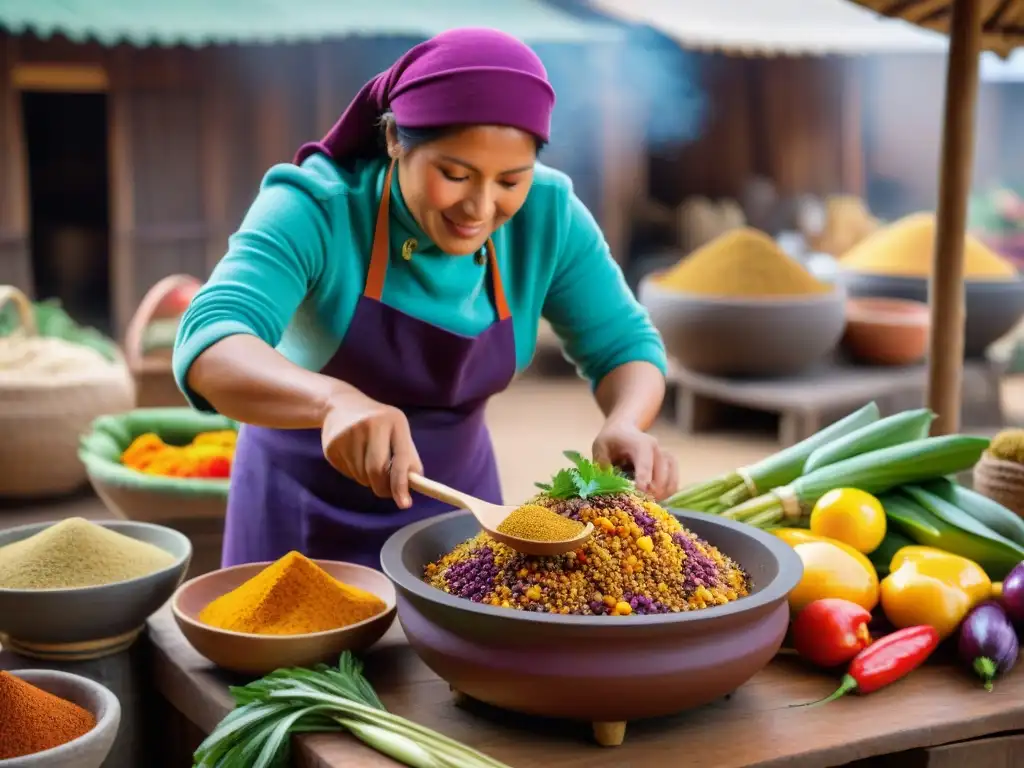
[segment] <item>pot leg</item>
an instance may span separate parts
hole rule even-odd
[[[608,747],[619,746],[623,743],[626,729],[626,721],[618,721],[616,722],[594,722],[592,726],[595,739],[599,745]]]

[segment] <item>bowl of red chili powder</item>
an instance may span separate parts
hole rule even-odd
[[[100,768],[111,751],[120,724],[121,710],[117,697],[103,685],[79,675],[49,670],[20,670],[16,672],[0,671],[0,767],[5,768]]]

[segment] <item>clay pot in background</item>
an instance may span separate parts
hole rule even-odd
[[[922,302],[890,298],[861,297],[848,299],[846,307],[847,324],[842,343],[849,355],[857,361],[873,365],[897,366],[917,363],[925,357],[928,347],[930,315],[928,306]]]

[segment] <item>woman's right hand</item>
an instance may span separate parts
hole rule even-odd
[[[344,392],[328,401],[322,428],[322,444],[325,457],[335,469],[359,483],[372,489],[379,498],[393,498],[399,508],[408,509],[412,503],[408,478],[410,472],[422,473],[422,465],[412,438],[408,420],[401,410],[375,401],[358,392]]]

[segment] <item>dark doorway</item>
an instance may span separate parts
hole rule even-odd
[[[24,128],[28,151],[31,226],[31,248],[36,300],[57,298],[77,323],[96,327],[109,335],[112,331],[109,237],[107,96],[102,93],[25,92],[22,97]]]

